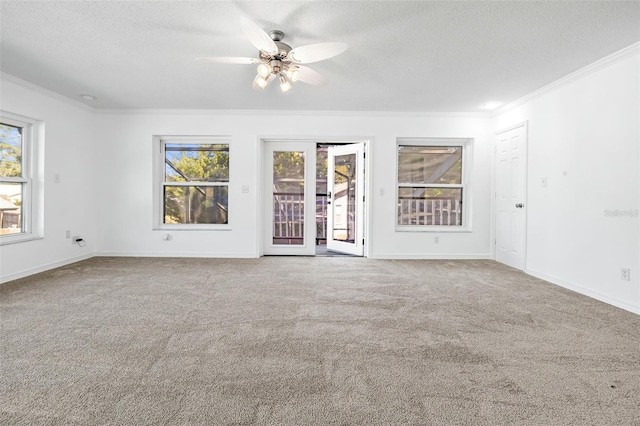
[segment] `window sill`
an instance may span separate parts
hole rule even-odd
[[[395,231],[398,232],[419,232],[442,233],[471,233],[472,229],[468,227],[439,226],[415,225],[416,226],[408,225],[402,226],[396,226]]]
[[[172,225],[165,224],[156,226],[152,230],[159,231],[230,231],[233,229],[227,224],[211,225],[197,224],[193,225],[183,224]]]
[[[21,233],[19,234],[7,234],[0,236],[0,246],[8,245],[13,244],[42,239],[44,237],[30,233]]]

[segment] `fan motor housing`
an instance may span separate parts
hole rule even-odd
[[[268,62],[275,59],[278,60],[284,60],[292,49],[289,45],[281,41],[285,35],[283,31],[277,30],[273,30],[268,33],[269,35],[276,45],[278,49],[278,53],[271,55],[260,51],[260,58],[264,61]]]
[[[289,62],[286,58],[288,54],[292,49],[289,45],[281,42],[275,41],[275,43],[278,48],[278,52],[272,55],[264,52],[260,51],[260,59],[264,62],[269,62],[275,60]]]
[[[292,49],[290,46],[284,43],[279,41],[275,41],[275,43],[278,48],[278,52],[277,56],[283,58],[285,58]]]

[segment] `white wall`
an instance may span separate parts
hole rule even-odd
[[[3,75],[1,82],[2,96],[2,110],[44,122],[44,205],[44,238],[35,240],[0,246],[0,283],[76,261],[92,254],[96,248],[94,207],[97,196],[93,183],[95,175],[93,168],[96,162],[93,143],[94,114],[79,104],[43,90],[29,87]],[[71,244],[71,240],[64,237],[66,230],[83,237],[87,243],[85,247]],[[54,183],[54,174],[60,174],[60,183]]]
[[[207,256],[254,257],[260,254],[260,138],[316,138],[323,140],[346,137],[371,138],[369,195],[370,219],[368,241],[371,258],[490,258],[493,235],[491,172],[493,132],[524,121],[529,123],[528,217],[527,272],[640,314],[639,251],[640,229],[637,215],[640,195],[640,123],[640,60],[637,46],[539,92],[494,118],[448,114],[426,114],[254,113],[201,111],[93,112],[72,101],[2,76],[2,109],[45,122],[45,223],[43,239],[0,247],[0,282],[6,281],[94,255],[145,256]],[[230,231],[172,231],[173,240],[163,242],[160,231],[152,230],[152,135],[226,135],[231,136]],[[397,137],[457,137],[474,139],[472,170],[472,233],[412,233],[395,231],[395,150]],[[85,238],[87,246],[72,245],[64,235],[66,229]],[[620,280],[620,267],[631,267],[631,282]],[[631,216],[606,216],[606,211],[632,212]],[[547,188],[539,186],[541,176],[549,179]],[[61,184],[53,184],[54,173],[61,175]],[[248,194],[240,193],[243,185],[251,187]],[[434,244],[434,235],[440,236],[440,244]]]
[[[260,198],[258,193],[261,189],[259,143],[261,137],[286,138],[316,138],[323,140],[346,137],[366,137],[372,139],[370,155],[370,233],[367,237],[370,257],[435,258],[490,258],[491,207],[490,203],[491,183],[491,119],[483,116],[439,115],[376,115],[305,113],[232,113],[187,111],[161,112],[101,112],[97,116],[95,145],[101,160],[97,166],[99,192],[105,196],[100,197],[99,252],[103,254],[130,256],[205,256],[254,257],[259,255]],[[230,135],[230,231],[172,231],[171,241],[163,241],[161,236],[165,231],[152,230],[153,211],[152,198],[152,135]],[[434,233],[395,232],[395,166],[397,137],[458,137],[473,138],[472,212],[473,230],[467,233],[440,233],[440,244],[434,244]],[[248,194],[240,193],[243,185],[251,187]]]
[[[640,314],[639,222],[638,215],[640,188],[640,83],[639,50],[638,45],[601,61],[547,90],[542,91],[525,102],[497,116],[494,130],[500,130],[525,120],[529,123],[527,260],[526,272]],[[621,281],[621,267],[631,267],[631,281]],[[626,216],[608,216],[606,211],[617,211],[631,213]],[[541,177],[548,177],[548,186],[544,189],[540,184]]]

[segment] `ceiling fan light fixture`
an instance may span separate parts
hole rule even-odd
[[[291,90],[291,88],[292,88],[290,83],[284,75],[280,74],[279,78],[280,80],[280,88],[283,94]]]
[[[265,89],[273,79],[279,78],[281,92],[286,93],[292,89],[292,84],[299,81],[308,84],[318,86],[324,85],[328,82],[324,77],[312,69],[304,65],[310,63],[321,61],[339,55],[347,49],[346,43],[331,42],[319,43],[295,47],[295,49],[282,41],[285,35],[282,31],[274,30],[267,33],[255,22],[248,18],[241,18],[241,25],[242,29],[249,40],[258,51],[258,57],[200,57],[195,59],[200,62],[218,64],[245,64],[257,66],[257,74],[253,83],[254,88]]]
[[[268,64],[264,63],[262,63],[258,65],[257,70],[258,74],[264,79],[268,77],[271,72],[271,68]]]
[[[265,89],[267,86],[269,82],[270,81],[260,75],[257,75],[254,81],[255,85],[259,88],[261,89]]]

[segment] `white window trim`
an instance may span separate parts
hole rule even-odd
[[[472,232],[471,219],[472,201],[472,186],[469,177],[472,173],[473,143],[473,138],[418,138],[407,137],[403,138],[397,138],[395,149],[396,153],[395,160],[395,187],[394,212],[395,232],[426,232],[449,233],[467,233]],[[398,225],[397,206],[399,190],[402,184],[398,181],[399,151],[400,146],[462,146],[462,175],[461,184],[451,185],[445,185],[448,187],[455,188],[457,187],[462,188],[462,217],[460,226],[442,225]],[[430,184],[411,184],[411,186],[430,187],[441,187],[444,185]]]
[[[164,207],[163,190],[165,185],[164,176],[164,164],[165,152],[164,148],[166,144],[224,144],[229,146],[229,158],[231,163],[231,137],[227,136],[197,136],[155,135],[153,141],[153,230],[198,231],[226,231],[231,230],[230,224],[232,219],[229,216],[229,223],[225,224],[169,224],[163,223],[163,213]],[[203,186],[227,186],[229,196],[228,207],[231,212],[231,169],[228,182],[209,182],[203,183]],[[174,182],[171,186],[193,186],[193,183],[188,183]]]
[[[43,239],[43,203],[42,166],[40,154],[42,142],[41,122],[31,118],[0,110],[0,122],[13,126],[22,128],[22,177],[10,177],[0,178],[2,182],[12,182],[24,184],[21,207],[23,233],[0,235],[0,245],[5,245],[39,239]]]

